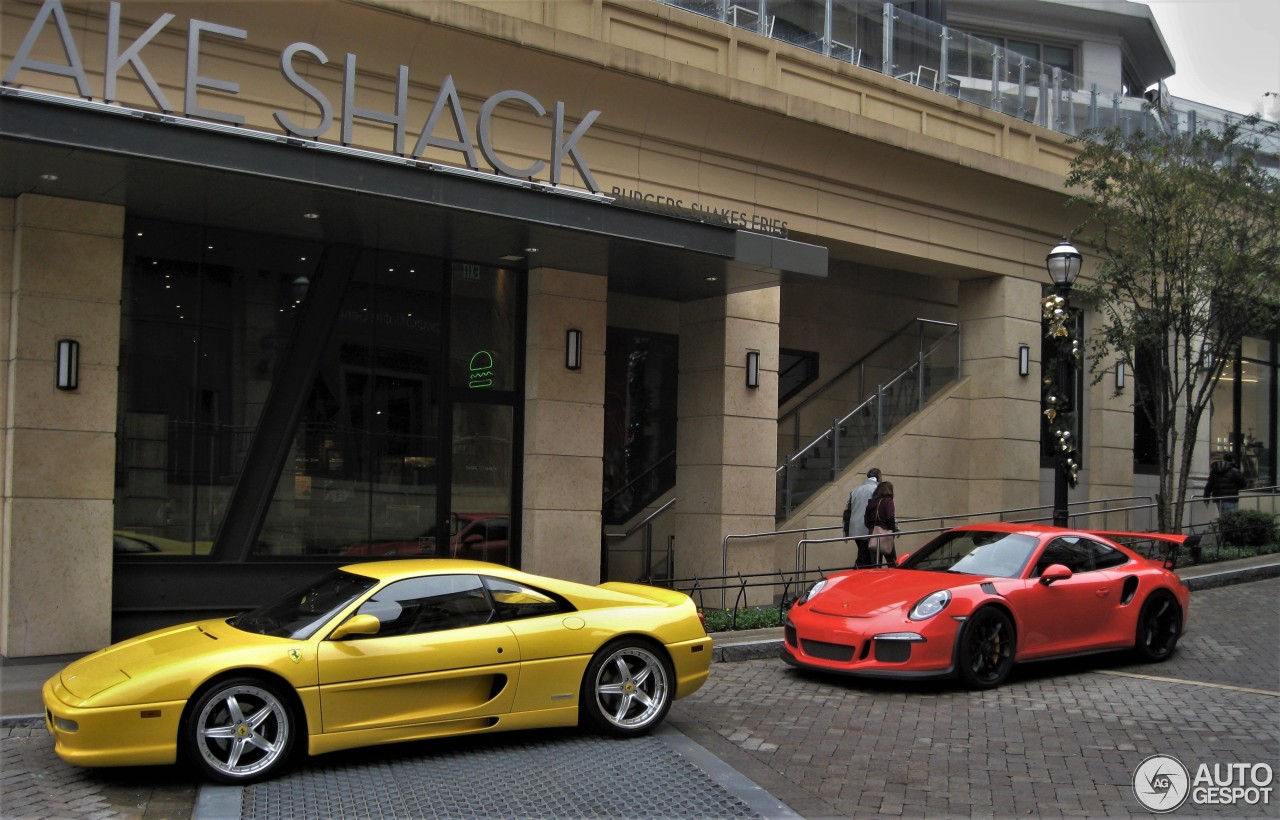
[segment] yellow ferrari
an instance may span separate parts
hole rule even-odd
[[[274,775],[301,750],[316,754],[360,746],[492,731],[585,724],[616,736],[642,735],[662,721],[674,700],[696,691],[707,680],[712,643],[689,596],[673,590],[615,582],[592,586],[532,575],[494,564],[460,560],[417,559],[364,563],[340,568],[274,602],[231,618],[206,620],[163,629],[115,644],[70,664],[42,687],[47,721],[59,757],[81,767],[169,764],[185,759],[208,778],[225,783],[247,783]]]

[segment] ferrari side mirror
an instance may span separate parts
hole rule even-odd
[[[359,614],[352,617],[335,628],[328,638],[332,640],[341,640],[353,635],[373,635],[379,631],[381,623],[376,616],[369,614]]]
[[[1046,568],[1042,573],[1039,579],[1040,583],[1047,586],[1057,581],[1061,581],[1071,578],[1073,574],[1071,570],[1064,565],[1058,564],[1053,564]]]

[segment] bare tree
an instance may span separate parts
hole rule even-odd
[[[1159,527],[1167,532],[1181,529],[1197,434],[1218,377],[1244,335],[1265,335],[1280,325],[1280,211],[1275,126],[1260,127],[1256,118],[1232,123],[1217,133],[1174,134],[1158,131],[1125,135],[1116,130],[1087,134],[1066,182],[1076,192],[1069,204],[1088,209],[1076,235],[1097,249],[1102,258],[1093,283],[1082,290],[1101,317],[1088,347],[1096,382],[1104,366],[1118,356],[1135,376],[1135,413],[1142,413],[1155,435],[1159,477]],[[1269,151],[1259,151],[1261,141],[1270,141]]]

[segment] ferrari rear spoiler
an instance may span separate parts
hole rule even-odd
[[[1200,544],[1201,534],[1174,534],[1143,532],[1098,531],[1090,529],[1089,533],[1121,543],[1149,558],[1162,560],[1165,568],[1171,570],[1177,567],[1180,548],[1184,546],[1194,554]]]

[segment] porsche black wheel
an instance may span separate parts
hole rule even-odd
[[[219,682],[205,690],[195,701],[188,714],[183,729],[183,751],[190,762],[208,778],[223,783],[242,784],[271,777],[289,760],[296,738],[296,723],[290,700],[277,691],[273,685],[253,678],[237,678]]]
[[[975,612],[964,626],[960,639],[958,652],[959,672],[964,683],[971,688],[986,689],[998,686],[1007,678],[1013,666],[1015,639],[1013,624],[1005,613],[993,607],[986,607]]]
[[[1180,607],[1171,595],[1166,592],[1155,592],[1145,601],[1139,615],[1135,645],[1135,653],[1140,660],[1147,662],[1161,662],[1171,657],[1181,633],[1182,617]]]
[[[624,640],[609,644],[599,651],[588,666],[582,685],[581,702],[585,720],[593,726],[616,736],[631,736],[645,733],[661,722],[669,709],[674,696],[674,674],[669,662],[659,651],[645,642]]]

